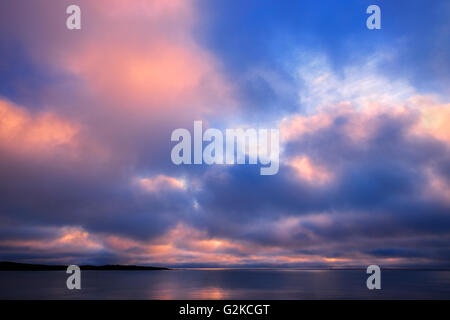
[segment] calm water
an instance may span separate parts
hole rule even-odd
[[[366,288],[366,271],[344,271],[340,270],[322,271],[288,270],[172,270],[170,271],[82,271],[82,289],[70,291],[66,287],[67,274],[63,271],[40,271],[36,272],[24,271],[20,272],[10,271],[0,272],[0,299],[7,299],[429,299],[433,298],[450,299],[450,271],[404,271],[382,270],[382,289],[370,291]]]

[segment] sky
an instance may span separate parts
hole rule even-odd
[[[133,264],[178,267],[233,267],[392,266],[450,266],[450,3],[444,0],[377,1],[355,0],[268,1],[192,0],[94,0],[1,0],[0,5],[0,261],[57,264]],[[253,165],[174,165],[171,160],[171,133],[178,127],[192,131],[194,121],[201,120],[205,128],[280,128],[280,166],[278,174],[264,177]],[[73,3],[81,8],[81,30],[66,29],[66,8]],[[381,8],[381,30],[368,30],[366,8],[374,3]]]

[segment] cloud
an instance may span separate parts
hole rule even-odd
[[[177,189],[186,190],[186,182],[181,179],[177,179],[172,177],[168,177],[163,175],[159,175],[154,178],[141,178],[137,181],[140,187],[144,190],[150,192],[155,192],[168,189]]]
[[[32,115],[25,109],[5,100],[0,100],[0,138],[3,148],[7,149],[11,152],[45,152],[63,146],[69,146],[74,144],[75,137],[79,130],[76,125],[51,113],[45,113],[36,115]]]
[[[380,66],[384,61],[389,60],[391,55],[395,56],[395,52],[378,52],[368,57],[361,57],[351,65],[345,65],[339,73],[335,72],[327,56],[298,50],[297,63],[299,67],[295,68],[294,73],[302,84],[302,93],[300,99],[306,113],[312,113],[318,108],[324,107],[338,103],[342,103],[351,102],[355,107],[362,108],[370,108],[371,104],[375,103],[379,106],[397,104],[404,101],[415,93],[414,88],[410,85],[406,79],[398,78],[394,80],[389,79],[378,71]]]
[[[311,183],[318,183],[320,184],[329,182],[332,177],[330,173],[324,168],[317,165],[313,165],[308,157],[301,156],[295,158],[290,162],[290,166],[292,166],[296,171],[300,178],[305,180]]]

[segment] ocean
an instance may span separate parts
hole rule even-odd
[[[417,299],[450,299],[450,271],[410,270],[381,270],[381,290],[368,290],[366,286],[367,275],[365,270],[307,270],[285,269],[177,269],[161,271],[81,271],[81,290],[68,290],[66,286],[67,274],[63,271],[0,271],[0,299],[257,299]]]

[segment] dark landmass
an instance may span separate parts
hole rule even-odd
[[[306,271],[311,270],[332,271],[334,270],[339,271],[343,271],[347,270],[352,271],[361,270],[365,271],[367,268],[359,267],[326,267],[320,266],[318,267],[305,267],[301,268],[297,267],[249,267],[231,268],[209,267],[205,268],[199,267],[181,267],[176,269],[208,269],[212,270],[217,269],[226,269],[233,270],[231,269],[250,270],[280,270],[284,269],[289,270],[302,270]],[[63,271],[67,270],[67,265],[54,265],[32,264],[9,262],[4,262],[0,261],[0,271]],[[104,270],[119,271],[134,270],[138,271],[145,270],[173,270],[173,269],[161,267],[129,265],[104,265],[100,266],[88,265],[81,265],[80,270]],[[416,271],[450,271],[450,267],[386,267],[380,266],[381,270]]]
[[[67,266],[63,265],[51,265],[33,264],[29,264],[10,262],[0,262],[0,271],[54,271],[67,270]],[[101,266],[85,265],[81,265],[80,268],[82,270],[115,270],[119,271],[124,270],[171,270],[167,268],[146,266],[126,265],[105,265]]]

